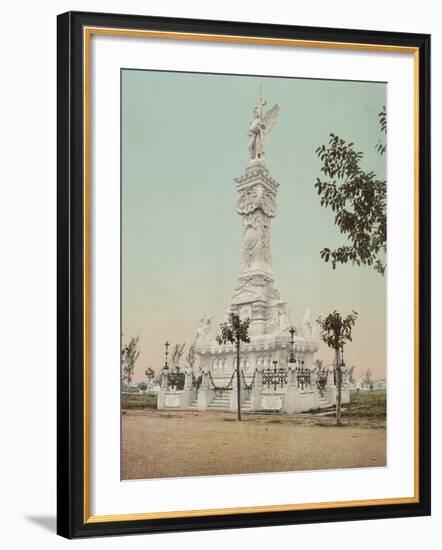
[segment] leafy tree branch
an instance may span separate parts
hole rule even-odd
[[[320,253],[322,259],[331,263],[334,270],[338,264],[351,263],[358,266],[363,265],[371,266],[384,276],[386,265],[385,261],[387,232],[386,210],[387,200],[387,189],[386,180],[379,179],[373,171],[367,171],[362,168],[363,153],[356,151],[352,142],[348,143],[337,135],[331,133],[328,145],[322,145],[315,150],[322,163],[321,171],[324,176],[316,179],[315,187],[320,197],[320,204],[331,209],[335,217],[335,222],[341,233],[347,237],[348,244],[340,246],[333,250],[327,247],[323,248]],[[385,108],[379,114],[380,130],[386,135],[386,113]],[[380,141],[375,149],[382,155],[386,150],[386,144]]]

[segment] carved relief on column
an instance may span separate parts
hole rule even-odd
[[[242,178],[237,179],[238,185],[237,211],[243,218],[243,239],[242,262],[242,271],[262,271],[272,274],[272,263],[270,237],[270,227],[271,219],[276,216],[276,192],[277,184],[270,176],[267,170],[255,172],[249,170]]]
[[[261,269],[267,271],[271,270],[271,265],[272,261],[270,243],[270,220],[262,211],[258,210],[249,214],[244,217],[243,257],[243,266],[247,269]]]
[[[258,209],[259,209],[268,217],[276,217],[276,202],[274,194],[263,186],[262,184],[257,184],[252,187],[248,187],[239,192],[237,203],[237,212],[241,215],[246,215],[251,213]]]

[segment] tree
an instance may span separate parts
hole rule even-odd
[[[132,380],[135,364],[140,354],[139,345],[139,336],[131,338],[128,344],[124,345],[121,353],[122,365],[122,374],[123,380],[127,380],[127,384],[130,385]]]
[[[193,370],[196,358],[195,346],[194,342],[189,348],[186,359],[186,361],[188,365],[191,372],[193,372]]]
[[[172,347],[171,357],[171,361],[173,366],[176,371],[179,371],[179,364],[184,351],[185,346],[185,342],[184,344],[175,344],[173,348]]]
[[[341,358],[340,354],[347,342],[352,341],[352,328],[356,321],[358,314],[354,311],[345,317],[335,310],[324,318],[319,317],[317,321],[321,329],[321,338],[325,344],[335,352],[335,367],[337,391],[336,402],[336,424],[341,426],[341,412],[342,390],[342,377]]]
[[[387,133],[387,121],[386,108],[384,105],[380,113],[378,113],[379,122],[381,130],[381,131],[385,136]],[[385,141],[383,138],[378,140],[378,143],[375,148],[379,153],[379,154],[383,155],[386,151],[387,146],[386,145]]]
[[[322,145],[315,150],[322,163],[321,171],[326,179],[317,178],[315,186],[320,197],[321,206],[330,207],[335,215],[335,223],[343,234],[348,238],[349,244],[340,246],[334,250],[326,247],[319,253],[326,263],[330,261],[334,270],[337,264],[351,263],[358,266],[363,265],[373,266],[376,271],[383,275],[386,267],[385,261],[387,230],[386,212],[387,200],[387,191],[386,180],[379,179],[374,172],[364,170],[361,166],[364,154],[356,151],[352,142],[348,143],[343,139],[331,133],[328,146]],[[385,106],[382,111],[378,115],[382,135],[387,133],[387,123]],[[386,150],[385,141],[379,140],[375,148],[382,156]]]
[[[155,374],[154,370],[152,368],[148,367],[145,371],[144,373],[147,379],[148,383],[148,385],[150,385],[153,378],[154,378]]]
[[[356,381],[353,375],[355,370],[355,366],[350,366],[348,370],[348,380],[350,384],[354,384]]]
[[[142,382],[138,384],[138,389],[140,390],[144,393],[147,389],[147,384],[144,382]]]
[[[365,385],[369,387],[370,390],[374,389],[373,388],[372,374],[372,370],[371,369],[367,369],[364,376],[364,380],[363,381]]]
[[[236,348],[236,364],[237,386],[237,410],[238,420],[241,421],[241,405],[240,401],[241,397],[240,358],[240,348],[241,342],[249,343],[250,339],[248,335],[248,331],[250,323],[249,317],[242,322],[238,314],[230,313],[227,320],[223,323],[220,324],[221,333],[216,338],[219,345],[225,344],[228,342],[234,344]]]

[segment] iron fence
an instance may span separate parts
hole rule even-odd
[[[276,365],[273,369],[269,367],[263,370],[263,374],[262,378],[263,386],[267,386],[268,389],[273,385],[274,392],[280,386],[282,389],[287,384],[288,378],[288,374],[286,369],[282,367],[277,368]]]
[[[168,379],[168,387],[173,388],[177,390],[182,390],[184,389],[185,381],[185,374],[180,372],[172,372],[167,375]]]
[[[216,393],[221,393],[232,390],[233,386],[233,380],[235,375],[235,371],[233,371],[229,381],[227,385],[225,386],[218,386],[215,382],[212,376],[212,374],[209,370],[209,382],[211,389],[214,389]]]
[[[255,383],[256,371],[257,370],[255,370],[252,378],[249,384],[248,384],[243,371],[241,371],[242,383],[242,385],[243,389],[249,392],[253,389]]]
[[[302,390],[303,390],[311,384],[311,374],[310,369],[302,367],[297,367],[295,370],[295,374],[297,382],[297,386]]]

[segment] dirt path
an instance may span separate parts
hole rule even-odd
[[[385,425],[362,419],[339,428],[333,425],[333,419],[308,415],[289,416],[275,415],[245,415],[243,422],[237,422],[233,413],[164,412],[158,411],[125,411],[123,418],[123,440],[122,479],[133,479],[283,471],[378,466],[386,466],[386,434]]]

